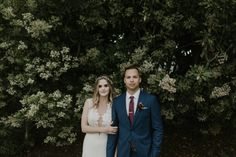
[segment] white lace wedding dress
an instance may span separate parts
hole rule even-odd
[[[82,157],[106,157],[106,152],[107,138],[107,134],[103,133],[86,133],[84,140],[83,146],[83,150]],[[107,108],[106,112],[102,115],[99,114],[96,108],[93,107],[93,103],[91,98],[91,100],[89,105],[88,116],[88,124],[91,126],[106,126],[110,125],[111,119],[111,108],[110,104],[107,104]]]

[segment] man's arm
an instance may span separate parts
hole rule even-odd
[[[117,147],[117,143],[119,134],[119,127],[118,130],[117,134],[109,134],[108,136],[107,145],[106,152],[107,152],[106,156],[109,157],[114,157],[115,153],[117,153],[116,151]],[[112,126],[118,126],[119,122],[118,124],[118,119],[115,107],[115,103],[113,100],[112,109]]]
[[[152,136],[152,157],[159,157],[160,153],[160,149],[162,141],[163,135],[163,126],[161,118],[160,107],[160,106],[156,97],[157,96],[152,96],[152,101],[151,112],[152,128],[153,133]]]

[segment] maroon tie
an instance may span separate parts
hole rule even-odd
[[[134,96],[130,96],[129,110],[129,117],[131,125],[133,124],[134,110]]]

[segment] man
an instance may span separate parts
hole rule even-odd
[[[130,66],[125,69],[124,76],[124,82],[126,86],[127,91],[114,99],[112,106],[112,114],[113,126],[118,126],[118,134],[108,135],[107,150],[107,157],[114,157],[115,152],[117,151],[117,157],[159,157],[160,151],[160,146],[162,141],[163,129],[160,113],[160,108],[156,97],[145,92],[140,89],[141,78],[139,69],[135,66]]]

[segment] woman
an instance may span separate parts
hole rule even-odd
[[[113,97],[112,83],[108,77],[106,76],[99,76],[95,82],[95,87],[93,95],[93,98],[90,98],[86,100],[84,106],[81,120],[81,124],[82,132],[86,133],[84,140],[83,147],[82,157],[106,157],[107,134],[115,134],[117,131],[117,127],[112,127],[111,124],[111,104]]]

